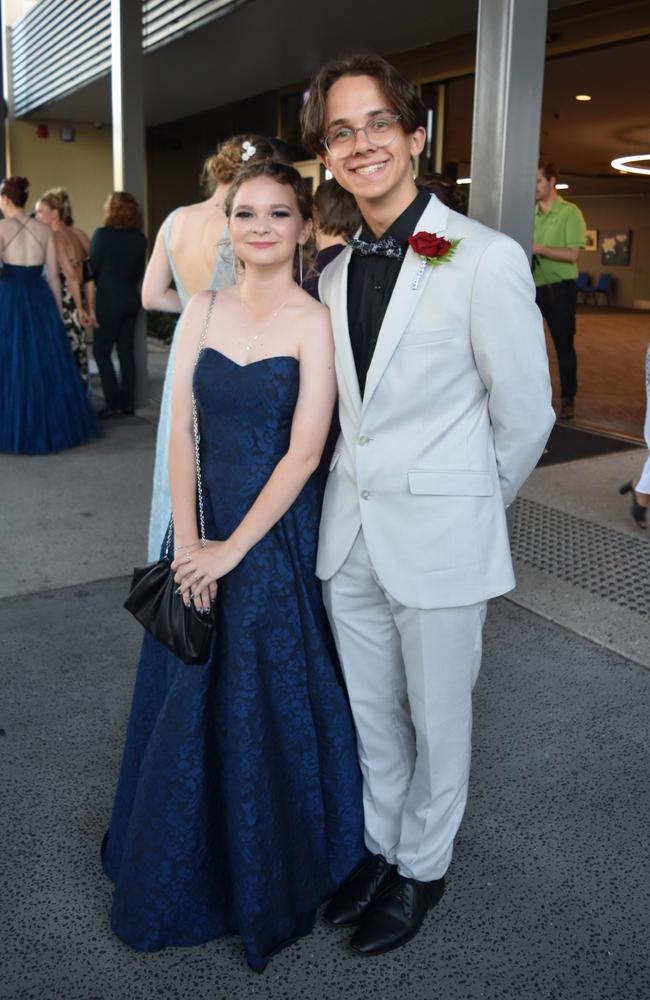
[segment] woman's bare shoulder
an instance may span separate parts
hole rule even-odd
[[[210,290],[203,290],[196,293],[190,297],[184,311],[185,315],[189,315],[193,316],[199,313],[201,310],[205,311],[209,305],[213,294]]]
[[[53,232],[48,225],[35,218],[30,218],[28,221],[29,226],[36,232],[40,235],[48,236]]]
[[[205,202],[199,202],[177,208],[173,214],[175,223],[177,222],[182,225],[189,224],[193,224],[205,216],[211,214],[211,207]]]

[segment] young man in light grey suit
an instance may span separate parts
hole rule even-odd
[[[357,952],[372,956],[399,946],[416,934],[428,909],[441,899],[454,841],[466,803],[471,749],[471,695],[480,665],[482,628],[488,599],[514,587],[505,512],[541,454],[554,419],[542,325],[526,255],[516,242],[456,213],[414,185],[412,160],[424,148],[426,111],[410,83],[380,57],[362,56],[329,63],[314,78],[303,113],[303,142],[356,199],[364,221],[357,240],[323,271],[319,295],[331,310],[335,340],[341,433],[331,461],[322,517],[317,567],[354,714],[364,786],[366,841],[371,856],[331,900],[324,915],[332,924],[357,925],[351,944]],[[407,237],[424,232],[414,250]]]

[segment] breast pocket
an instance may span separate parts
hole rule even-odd
[[[457,330],[452,327],[429,328],[415,329],[407,330],[402,337],[400,342],[400,346],[407,347],[417,347],[434,345],[456,339],[459,335]]]

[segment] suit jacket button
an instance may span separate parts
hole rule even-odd
[[[363,446],[367,444],[370,440],[366,435],[362,435],[359,439],[359,444]]]
[[[371,493],[367,490],[363,490],[361,493],[361,498],[365,500],[369,500]]]

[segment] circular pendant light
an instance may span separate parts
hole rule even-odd
[[[646,167],[632,166],[629,164],[641,161],[646,161],[650,164],[650,153],[646,154],[630,155],[616,158],[611,161],[611,166],[620,171],[645,175],[650,175],[650,165]]]

